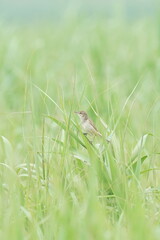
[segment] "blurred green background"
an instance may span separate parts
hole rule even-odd
[[[45,239],[108,239],[159,240],[160,222],[159,153],[160,130],[159,126],[160,96],[160,56],[159,1],[32,1],[4,0],[0,2],[0,117],[0,131],[1,135],[0,154],[0,239],[24,239],[28,240]],[[73,113],[76,110],[86,110],[94,121],[100,132],[104,133],[104,138],[110,134],[104,123],[108,124],[111,132],[114,128],[115,138],[110,145],[106,143],[105,139],[99,140],[100,148],[94,143],[95,148],[89,145],[79,129],[78,120]],[[82,141],[86,148],[82,147]]]
[[[11,21],[24,22],[38,21],[51,20],[57,20],[61,18],[66,14],[76,15],[77,13],[83,16],[88,16],[86,17],[92,16],[96,17],[100,15],[107,17],[116,17],[116,15],[123,15],[124,18],[137,20],[135,19],[151,16],[153,17],[156,13],[156,11],[159,6],[158,1],[146,0],[135,1],[131,0],[122,0],[114,1],[116,0],[111,1],[99,0],[101,1],[96,0],[92,1],[91,0],[81,1],[76,1],[68,0],[70,1],[59,0],[61,1],[55,0],[54,1],[48,0],[47,1],[41,0],[22,0],[24,1],[16,0],[1,0],[0,6],[0,10],[1,16]]]

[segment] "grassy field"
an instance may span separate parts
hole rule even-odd
[[[94,239],[117,240],[158,240],[160,235],[160,166],[159,159],[160,129],[159,125],[160,109],[160,61],[159,57],[160,49],[160,35],[157,21],[145,19],[132,22],[113,20],[87,18],[82,20],[71,18],[52,25],[45,24],[40,26],[17,26],[1,23],[0,31],[1,40],[0,51],[0,132],[1,136],[0,157],[0,239],[7,240],[43,240],[67,240],[90,240]],[[104,137],[95,139],[92,146],[81,132],[77,116],[73,114],[75,110],[86,110]],[[111,139],[110,144],[105,141],[106,137]]]

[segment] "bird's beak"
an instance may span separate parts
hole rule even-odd
[[[73,113],[78,114],[80,113],[75,111],[75,112]]]

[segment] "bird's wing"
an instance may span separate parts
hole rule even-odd
[[[95,126],[92,120],[90,119],[89,118],[89,122],[96,131],[98,131],[98,130]]]
[[[96,131],[99,136],[103,136],[102,135],[95,126],[91,119],[89,119],[89,121],[94,130]]]
[[[92,120],[90,118],[89,121],[92,127],[94,128],[98,135],[102,135],[101,134],[95,126]]]

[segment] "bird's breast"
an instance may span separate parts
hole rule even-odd
[[[93,127],[92,126],[88,120],[87,119],[84,123],[83,121],[82,127],[83,125],[83,130],[87,133],[89,133],[93,131]]]

